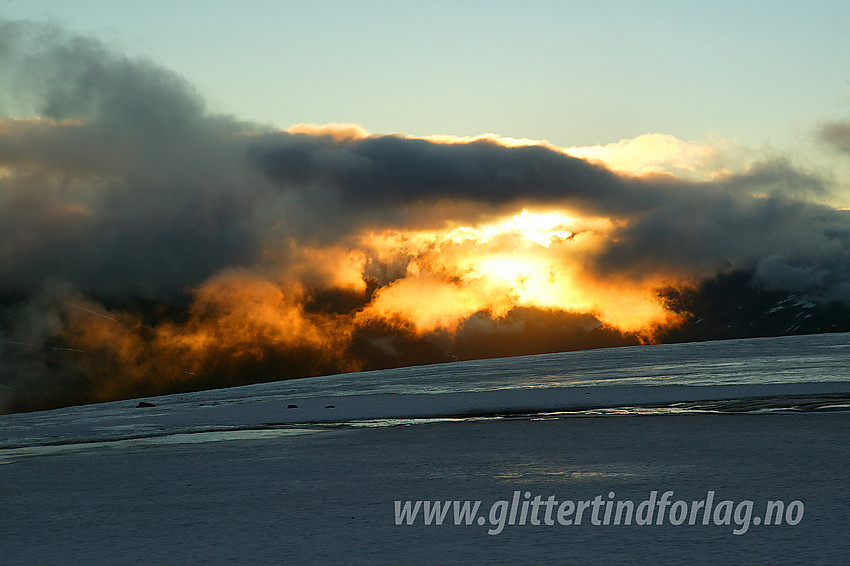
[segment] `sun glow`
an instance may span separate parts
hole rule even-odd
[[[518,234],[527,240],[548,248],[553,241],[560,241],[572,237],[573,233],[565,228],[576,220],[557,211],[529,213],[525,208],[521,213],[503,221],[482,228],[483,236],[482,240],[486,241],[500,234],[509,233]]]
[[[651,291],[662,282],[656,277],[638,281],[603,279],[585,267],[593,253],[610,237],[616,223],[607,218],[579,218],[564,211],[522,211],[518,214],[477,226],[457,226],[441,231],[389,231],[363,235],[365,254],[378,260],[384,267],[396,262],[394,274],[378,289],[372,302],[361,314],[366,317],[399,317],[413,322],[419,330],[451,329],[477,312],[486,312],[495,317],[502,317],[517,306],[595,314],[603,322],[627,331],[635,331],[668,321],[669,315],[654,299]]]

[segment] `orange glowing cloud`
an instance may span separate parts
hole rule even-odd
[[[230,346],[236,349],[239,356],[260,355],[256,349],[271,344],[331,348],[337,333],[328,321],[308,315],[303,311],[304,295],[300,285],[295,281],[279,284],[260,278],[245,270],[231,270],[215,277],[208,281],[196,291],[192,318],[188,327],[193,331],[188,333],[183,330],[180,340],[193,350],[210,348],[213,344]]]
[[[267,280],[296,282],[300,285],[316,288],[335,288],[361,292],[366,288],[363,276],[365,265],[369,258],[363,250],[338,245],[322,246],[298,243],[293,240],[268,239],[263,247],[261,259],[252,271],[256,276]]]
[[[364,236],[365,246],[374,245],[382,259],[406,258],[406,269],[398,279],[378,290],[372,303],[365,309],[363,316],[401,317],[410,320],[422,331],[453,328],[476,312],[484,311],[499,318],[517,306],[593,313],[606,323],[626,331],[636,331],[669,322],[669,315],[656,301],[653,292],[662,282],[669,283],[670,279],[657,274],[638,281],[609,278],[602,280],[585,269],[585,260],[604,244],[615,223],[607,219],[580,219],[560,211],[530,212],[524,210],[519,214],[480,226],[455,227],[444,231],[405,233],[383,233]]]

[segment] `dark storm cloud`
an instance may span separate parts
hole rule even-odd
[[[847,213],[806,199],[827,193],[825,183],[817,177],[794,169],[786,161],[776,160],[758,164],[745,174],[734,175],[713,183],[690,186],[675,192],[648,211],[631,215],[625,225],[614,232],[611,243],[598,258],[598,266],[606,273],[632,272],[635,276],[644,271],[667,273],[698,278],[733,269],[755,270],[761,282],[770,288],[809,294],[813,299],[850,301],[850,290],[844,282],[850,267],[850,217]]]
[[[328,188],[333,188],[345,206],[358,210],[452,201],[468,201],[491,206],[550,203],[567,204],[591,214],[623,213],[644,209],[668,192],[669,187],[658,185],[652,186],[635,180],[618,177],[606,169],[541,146],[508,148],[487,140],[461,144],[442,144],[394,136],[377,136],[341,143],[328,137],[280,135],[267,137],[253,146],[251,152],[261,169],[279,186],[293,190],[317,182]]]
[[[25,107],[50,121],[0,121],[0,267],[3,291],[27,289],[50,277],[67,279],[86,291],[174,298],[227,267],[254,265],[271,242],[341,242],[361,228],[428,226],[476,221],[497,213],[516,213],[519,206],[556,205],[576,214],[610,217],[619,224],[610,241],[587,265],[602,274],[670,273],[698,277],[729,268],[757,268],[766,284],[780,288],[784,284],[828,297],[850,298],[843,283],[850,244],[846,214],[806,200],[825,191],[822,182],[780,161],[765,163],[744,174],[709,183],[691,183],[665,177],[633,179],[542,146],[509,148],[490,142],[443,144],[391,135],[351,139],[264,131],[253,125],[207,113],[202,99],[180,76],[146,61],[125,57],[92,40],[71,36],[56,27],[9,22],[0,24],[0,64],[4,110],[12,114]],[[823,129],[823,136],[840,148],[847,142],[847,124],[834,124]]]
[[[248,258],[258,236],[251,226],[251,207],[243,204],[239,125],[233,121],[205,116],[202,102],[180,77],[144,61],[131,60],[111,52],[96,42],[71,36],[52,26],[0,22],[0,65],[6,111],[33,112],[50,120],[0,122],[0,167],[12,172],[0,177],[0,268],[5,288],[30,288],[46,277],[62,276],[91,291],[156,295],[180,293],[186,285],[195,285],[222,267]]]
[[[846,213],[821,205],[787,199],[781,196],[754,198],[746,196],[727,196],[703,199],[697,203],[686,200],[669,202],[648,214],[633,216],[629,224],[612,234],[616,241],[611,243],[599,258],[599,266],[607,273],[664,272],[697,278],[732,269],[755,269],[761,280],[770,288],[810,294],[814,298],[830,300],[850,300],[850,293],[845,281],[850,268],[850,219]]]

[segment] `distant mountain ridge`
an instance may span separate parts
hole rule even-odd
[[[668,310],[682,315],[685,319],[684,325],[666,330],[659,335],[659,341],[667,343],[724,339],[763,337],[850,331],[850,307],[842,303],[817,302],[805,296],[784,291],[765,290],[757,284],[752,273],[741,271],[736,271],[702,281],[695,289],[664,289],[658,295]]]

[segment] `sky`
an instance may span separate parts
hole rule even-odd
[[[841,0],[804,2],[742,1],[692,2],[670,1],[529,2],[471,1],[387,2],[153,1],[132,4],[102,0],[2,0],[0,15],[10,19],[53,19],[80,33],[93,35],[133,55],[145,56],[189,79],[216,111],[285,128],[296,123],[356,123],[375,133],[474,135],[489,132],[517,138],[545,139],[561,147],[604,144],[648,133],[662,133],[693,141],[719,137],[757,148],[767,145],[778,151],[800,151],[818,122],[846,116],[850,110],[850,53],[847,49],[850,4]]]
[[[753,288],[820,305],[850,304],[850,67],[845,47],[850,11],[847,2],[771,3],[508,3],[150,2],[132,7],[116,2],[5,2],[0,6],[0,412],[268,380],[467,358],[652,342],[689,319],[659,299],[663,288],[689,293],[714,277],[744,272]]]

